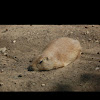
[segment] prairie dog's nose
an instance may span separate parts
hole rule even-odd
[[[31,65],[27,68],[29,72],[30,71],[34,71],[34,68],[33,70],[32,65]]]

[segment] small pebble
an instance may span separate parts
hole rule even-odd
[[[4,56],[7,56],[7,53],[3,53]]]
[[[97,40],[97,38],[94,39]]]
[[[4,85],[2,84],[4,83],[0,83],[0,86]]]
[[[8,31],[8,29],[7,29],[2,32],[3,33],[4,33]]]
[[[82,33],[80,34],[85,35],[85,33]]]
[[[78,84],[81,86],[82,86],[82,84]]]
[[[8,29],[5,30],[8,31]]]
[[[89,61],[89,63],[92,63],[92,61]]]
[[[46,84],[41,84],[42,87],[46,86],[44,85]]]
[[[32,60],[28,61],[31,62],[32,62]]]
[[[84,27],[87,28],[89,27]]]
[[[83,35],[86,35],[87,33],[88,32],[84,32]]]
[[[100,41],[97,40],[94,42],[98,43]]]
[[[100,68],[98,67],[96,67],[95,70],[99,70]]]
[[[86,40],[82,39],[82,42],[85,43],[85,41]]]
[[[18,77],[22,77],[21,73],[19,76],[18,74]]]
[[[72,33],[74,32],[69,32]]]
[[[29,34],[31,32],[26,32]]]
[[[98,51],[97,54],[100,54]]]
[[[32,83],[33,86],[37,84],[36,83]]]
[[[5,46],[4,48],[0,48],[0,52],[4,53],[4,52],[7,50]]]
[[[86,31],[86,34],[89,34],[89,31]]]
[[[3,68],[2,70],[1,68],[1,73],[4,72]]]
[[[91,41],[91,39],[88,39],[88,41]]]
[[[17,41],[15,40],[12,42],[15,43]]]
[[[18,77],[17,76],[13,76],[14,79],[18,79]]]

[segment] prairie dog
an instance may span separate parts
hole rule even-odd
[[[33,70],[35,71],[48,70],[60,68],[66,66],[75,60],[80,57],[81,49],[81,48],[80,44],[78,40],[75,40],[71,38],[66,37],[63,37],[56,39],[52,41],[47,45],[42,54],[37,57],[32,63],[32,65],[28,67],[29,72],[30,71],[34,71]]]

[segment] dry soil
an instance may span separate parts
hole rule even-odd
[[[0,25],[0,91],[100,91],[100,25]],[[37,55],[41,54],[46,45],[52,40],[61,37],[70,37],[74,39],[78,39],[80,41],[82,48],[82,54],[79,60],[76,61],[65,67],[54,70],[48,71],[40,71],[42,72],[34,71],[28,71],[27,68],[31,63]]]

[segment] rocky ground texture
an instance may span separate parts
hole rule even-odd
[[[100,91],[100,25],[0,25],[0,91]],[[52,40],[57,38],[60,37],[65,37],[70,37],[79,40],[82,47],[82,54],[79,60],[65,67],[54,70],[48,71],[40,71],[42,72],[34,71],[28,71],[27,68],[37,55],[41,54],[46,45]]]

